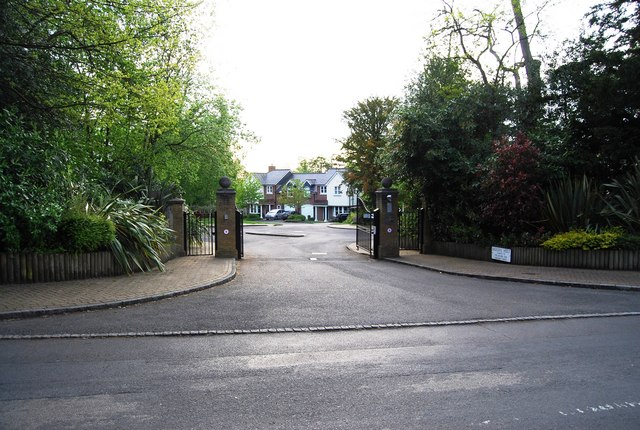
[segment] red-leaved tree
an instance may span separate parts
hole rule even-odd
[[[504,137],[493,142],[493,156],[487,166],[480,170],[483,175],[481,182],[484,203],[481,208],[481,217],[484,228],[497,235],[532,232],[537,229],[536,223],[540,222],[543,203],[541,159],[541,152],[524,133],[518,133],[514,139]]]

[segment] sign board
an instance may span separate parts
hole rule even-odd
[[[498,247],[492,247],[491,249],[492,259],[504,262],[510,263],[511,261],[511,249],[502,248]]]

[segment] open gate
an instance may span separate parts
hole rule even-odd
[[[236,211],[236,248],[238,252],[238,259],[241,259],[244,255],[244,251],[243,228],[243,219],[244,215],[241,211]]]
[[[371,257],[378,258],[377,252],[378,248],[377,239],[378,241],[378,223],[379,219],[378,214],[378,210],[370,211],[359,196],[357,199],[356,214],[356,245],[357,249],[363,249],[367,251]]]
[[[214,251],[214,240],[213,236],[214,230],[214,218],[212,212],[200,211],[195,212],[184,212],[184,250],[187,256],[208,255],[213,255]]]

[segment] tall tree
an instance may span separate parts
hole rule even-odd
[[[540,63],[531,53],[530,42],[532,38],[538,35],[538,22],[530,33],[527,30],[520,0],[509,0],[511,13],[507,12],[502,2],[487,5],[483,10],[476,8],[470,10],[457,7],[454,0],[442,0],[442,6],[439,17],[434,23],[430,39],[429,52],[440,56],[458,58],[464,63],[471,66],[471,71],[478,76],[488,92],[498,88],[512,87],[519,99],[518,114],[515,118],[518,129],[527,131],[536,125],[542,114]],[[524,67],[527,77],[527,86],[522,85],[521,73]],[[545,1],[536,13],[546,6]],[[516,55],[519,46],[522,55]]]
[[[301,160],[298,166],[295,170],[296,172],[301,173],[326,172],[325,171],[334,167],[334,165],[331,160],[321,156],[318,156],[313,158]]]
[[[373,192],[380,186],[380,182],[383,176],[384,168],[379,161],[379,156],[388,141],[390,134],[394,111],[398,105],[398,100],[394,98],[381,98],[375,97],[358,102],[356,106],[344,112],[343,117],[349,127],[350,135],[342,141],[342,154],[338,157],[338,161],[344,162],[348,170],[345,179],[352,189],[357,189],[373,199]]]
[[[258,203],[263,196],[261,183],[251,174],[245,172],[243,175],[239,176],[234,186],[236,193],[236,206],[242,211],[250,205]]]
[[[511,0],[511,3],[518,36],[518,42],[521,48],[522,56],[527,78],[527,89],[520,94],[522,115],[521,130],[528,131],[533,128],[542,116],[542,110],[543,104],[541,91],[542,92],[543,83],[540,74],[540,68],[541,64],[540,60],[534,58],[530,46],[530,37],[527,31],[521,0]]]
[[[279,198],[280,202],[286,205],[293,206],[298,214],[299,212],[300,214],[302,205],[308,203],[310,194],[308,190],[304,188],[304,183],[298,179],[292,179],[286,186],[282,188],[281,195]]]
[[[39,181],[30,166],[57,166],[59,174],[50,176],[49,188],[90,196],[98,190],[128,183],[144,184],[142,195],[150,195],[152,191],[174,183],[196,204],[210,204],[214,178],[226,174],[234,177],[239,166],[233,155],[242,127],[238,119],[238,107],[212,92],[197,74],[196,32],[192,15],[196,6],[194,2],[179,0],[124,0],[120,1],[42,0],[0,0],[0,111],[9,125],[2,139],[12,148],[4,148],[8,154],[18,152],[23,141],[31,148],[26,152],[32,161],[9,167],[0,164],[2,177],[12,177],[18,190]],[[61,214],[68,200],[68,193],[50,193],[46,200],[50,208],[39,204],[40,199],[32,198],[15,206],[22,211],[13,215],[21,226],[40,218],[55,231],[56,217],[33,217],[32,212],[41,210],[43,214]],[[4,169],[23,169],[15,174]],[[46,230],[32,226],[33,231]]]
[[[435,239],[451,239],[452,229],[473,224],[477,221],[477,210],[479,199],[477,187],[476,166],[486,160],[493,137],[505,134],[508,130],[505,125],[513,113],[508,98],[500,98],[501,103],[495,103],[495,95],[500,93],[500,87],[488,94],[483,85],[469,79],[460,59],[432,56],[427,59],[422,73],[408,86],[404,101],[398,110],[395,138],[388,147],[393,170],[401,179],[420,191],[425,200],[424,205],[429,216],[429,222]]]
[[[570,45],[566,62],[553,70],[550,79],[552,101],[549,107],[552,121],[560,125],[566,137],[555,149],[570,172],[580,177],[583,173],[601,180],[610,179],[631,170],[634,165],[634,158],[640,151],[640,83],[637,78],[640,74],[640,0],[609,0],[594,7],[588,15],[589,27],[579,40]]]
[[[532,54],[530,46],[529,34],[528,34],[525,21],[525,17],[522,8],[522,4],[521,0],[511,0],[511,4],[517,31],[519,36],[518,40],[522,53],[523,61],[527,77],[529,87],[533,90],[540,91],[542,83],[540,75],[540,61],[535,59]]]
[[[526,232],[535,232],[541,225],[543,202],[542,182],[544,176],[541,167],[541,152],[523,133],[518,133],[514,140],[506,137],[495,141],[492,146],[493,155],[483,167],[481,185],[482,194],[481,219],[485,229],[496,235],[519,234]]]

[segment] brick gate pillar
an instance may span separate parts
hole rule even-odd
[[[185,255],[184,243],[185,239],[184,222],[184,206],[185,200],[178,198],[168,200],[165,212],[169,228],[173,230],[175,234],[175,240],[171,247],[171,257],[177,257]]]
[[[382,181],[382,188],[377,190],[375,193],[379,219],[379,227],[376,233],[379,239],[378,246],[378,258],[391,258],[399,256],[399,211],[398,198],[399,194],[397,189],[392,189],[392,180],[385,177]]]
[[[236,191],[230,187],[232,181],[227,177],[222,177],[219,182],[221,188],[217,190],[216,215],[215,226],[216,242],[215,257],[226,258],[235,258],[239,255],[236,245],[236,206],[235,201]]]

